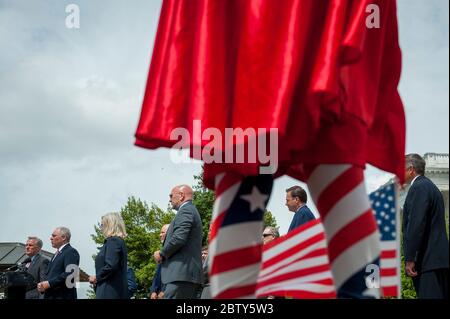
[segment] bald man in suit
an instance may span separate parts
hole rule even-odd
[[[154,252],[154,257],[157,262],[161,262],[161,276],[162,282],[165,286],[164,293],[164,299],[192,299],[197,298],[197,293],[202,283],[202,261],[201,257],[202,241],[202,224],[200,216],[196,208],[192,202],[193,192],[189,186],[185,185],[180,185],[173,188],[169,196],[172,207],[178,211],[167,232],[165,241],[162,250]]]

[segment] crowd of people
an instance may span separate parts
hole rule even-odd
[[[406,158],[405,174],[407,183],[411,184],[405,202],[403,213],[403,246],[406,274],[412,278],[417,294],[419,298],[448,298],[449,246],[445,223],[445,210],[443,198],[437,187],[425,175],[425,162],[418,154],[408,154]],[[163,225],[160,232],[161,249],[154,252],[153,257],[157,265],[153,281],[149,293],[149,299],[211,299],[208,276],[208,246],[202,246],[202,223],[199,212],[193,203],[193,189],[187,185],[179,185],[172,189],[169,196],[171,205],[177,212],[170,224]],[[67,227],[58,227],[52,233],[50,239],[52,247],[57,249],[50,261],[40,254],[43,244],[42,240],[31,235],[26,242],[25,249],[27,257],[23,263],[28,271],[37,282],[36,288],[25,293],[27,299],[77,299],[75,276],[78,270],[80,256],[77,250],[70,245],[71,233]],[[126,228],[120,213],[110,213],[102,216],[100,227],[105,239],[95,259],[95,275],[89,276],[89,281],[94,288],[97,299],[129,299],[138,290],[134,273],[127,263]],[[290,231],[316,218],[307,206],[307,195],[305,190],[299,186],[294,186],[286,190],[286,206],[294,215],[288,231]],[[264,245],[280,237],[279,229],[268,225],[263,231],[261,240]]]

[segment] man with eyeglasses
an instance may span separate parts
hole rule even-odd
[[[279,232],[277,228],[271,226],[267,226],[264,230],[263,233],[262,238],[263,236],[263,243],[264,245],[274,240],[275,239],[280,237]]]
[[[180,185],[173,188],[169,196],[171,205],[178,212],[172,221],[166,234],[166,238],[162,249],[154,253],[155,260],[162,263],[161,268],[161,279],[164,286],[164,299],[192,299],[197,298],[197,292],[202,282],[202,261],[201,257],[202,241],[202,222],[199,214],[196,208],[192,202],[193,192],[191,188],[187,185]]]
[[[263,240],[263,245],[265,245],[280,237],[278,229],[276,227],[268,226],[264,229],[262,236]],[[284,299],[283,297],[273,296],[267,296],[259,299]]]

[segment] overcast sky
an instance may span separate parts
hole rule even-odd
[[[44,0],[40,1],[0,0],[0,242],[24,242],[28,235],[36,235],[44,238],[44,249],[53,251],[48,238],[55,226],[64,225],[72,230],[72,243],[81,253],[81,267],[89,273],[94,273],[94,264],[91,256],[97,251],[90,237],[93,227],[104,213],[120,210],[130,196],[136,196],[149,203],[153,202],[163,208],[167,206],[169,190],[174,184],[193,183],[193,175],[200,172],[200,164],[176,165],[170,162],[167,150],[148,151],[133,146],[134,134],[139,116],[159,13],[161,1],[78,1]],[[403,52],[403,67],[400,89],[407,116],[407,152],[449,152],[449,41],[449,2],[445,0],[400,0],[398,4],[400,42]],[[269,207],[277,219],[282,234],[287,231],[292,215],[284,206],[285,189],[299,182],[284,176],[276,181]],[[80,29],[65,28],[66,5],[76,3],[80,9]],[[389,179],[390,175],[370,167],[366,173],[368,190],[373,190]]]

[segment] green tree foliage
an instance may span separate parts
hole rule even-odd
[[[199,212],[201,218],[202,224],[202,232],[203,236],[202,241],[202,245],[206,245],[208,242],[209,226],[212,216],[213,204],[214,206],[215,193],[204,186],[203,179],[203,174],[199,174],[201,175],[194,176],[195,181],[195,185],[193,187],[194,194],[193,195],[193,203],[196,207]]]
[[[271,212],[266,210],[265,214],[264,215],[264,227],[270,226],[274,227],[278,227],[275,217],[273,216]]]
[[[402,299],[416,299],[417,297],[412,281],[412,279],[406,275],[405,270],[405,266],[404,257],[402,253],[401,260],[401,295]]]
[[[135,298],[142,298],[147,296],[152,282],[156,267],[153,257],[153,253],[161,248],[159,233],[162,225],[170,223],[175,216],[175,212],[169,208],[165,211],[153,204],[149,208],[146,203],[133,197],[129,197],[126,205],[121,208],[120,212],[125,223],[128,236],[125,239],[128,251],[128,264],[134,269],[138,286],[138,292]],[[203,175],[194,176],[195,181],[193,198],[193,202],[197,208],[201,217],[203,228],[203,245],[207,245],[209,229],[215,196],[214,192],[206,188],[203,183]],[[99,248],[103,245],[104,239],[98,224],[94,228],[95,233],[90,235]],[[277,223],[271,212],[266,211],[264,218],[264,226],[272,226],[277,227]],[[88,293],[88,298],[96,298],[94,293],[91,289]]]
[[[401,298],[404,299],[416,299],[417,297],[412,281],[412,279],[406,275],[405,268],[405,264],[403,250],[403,231],[401,228],[400,233],[400,242],[401,260],[400,264],[401,272]],[[400,225],[404,225],[402,219],[403,217],[401,213]]]
[[[94,290],[92,288],[88,288],[88,290],[86,292],[86,298],[89,299],[94,299],[96,298]]]
[[[401,254],[401,266],[400,264],[401,270],[401,298],[404,299],[416,299],[417,297],[414,286],[412,280],[409,276],[406,275],[405,268],[405,263],[403,251],[402,246],[403,248],[403,235],[402,231],[400,232],[401,236],[401,242],[400,246]]]
[[[153,204],[149,208],[146,203],[133,197],[129,197],[126,205],[120,209],[120,213],[126,225],[127,236],[125,240],[128,251],[128,263],[130,267],[134,269],[138,286],[137,298],[146,296],[151,285],[156,267],[156,264],[153,258],[153,253],[161,248],[159,236],[160,230],[163,225],[171,222],[175,215],[173,211],[169,209],[165,211]],[[95,234],[90,235],[99,248],[103,245],[104,237],[100,230],[99,226],[94,226]]]

